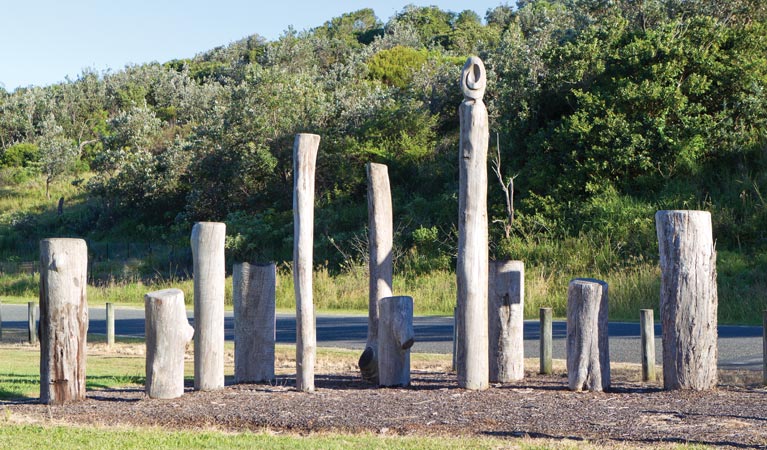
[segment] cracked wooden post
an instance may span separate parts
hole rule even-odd
[[[113,303],[106,302],[105,306],[106,318],[106,339],[107,346],[113,345],[115,341],[115,333],[114,324],[115,326],[114,317],[114,307]]]
[[[552,352],[553,348],[552,308],[540,308],[539,312],[540,322],[540,340],[539,351],[540,374],[552,374],[553,370]]]
[[[225,240],[226,228],[224,223],[208,222],[198,222],[192,227],[191,244],[193,260],[194,296],[194,390],[215,390],[223,388],[225,383],[224,370],[224,326],[225,276]]]
[[[642,309],[640,312],[641,346],[642,381],[647,382],[656,382],[655,365],[655,340],[653,309]]]
[[[88,321],[88,311],[86,291],[87,277],[87,247],[85,241],[80,239],[57,238],[59,239],[45,239],[40,242],[40,342],[40,402],[47,404],[59,405],[69,402],[85,399],[86,358]]]
[[[662,323],[663,367],[664,388],[669,390],[682,389],[704,390],[714,388],[717,383],[717,310],[716,253],[713,241],[711,215],[705,211],[677,211],[658,211],[655,216],[661,268],[660,311]]]
[[[145,297],[146,372],[145,392],[150,398],[165,399],[177,398],[184,394],[184,360],[187,343],[191,340],[194,334],[194,330],[188,322],[183,292],[178,289],[166,289],[147,293]]]
[[[472,390],[483,390],[489,386],[488,334],[488,239],[487,202],[487,153],[489,137],[487,112],[483,99],[486,83],[485,67],[479,58],[471,56],[462,69],[461,84],[464,99],[459,108],[460,130],[459,161],[459,199],[457,273],[458,338],[457,367],[458,383],[460,387]]]
[[[570,389],[576,391],[586,390],[593,391],[610,390],[610,365],[608,339],[608,284],[602,280],[588,279],[574,279],[569,283],[568,290],[567,319],[567,338],[566,345],[568,384]]]
[[[524,379],[524,263],[520,261],[491,261],[489,268],[489,315],[488,319],[489,339],[489,378],[491,382],[509,382]]]
[[[316,159],[320,140],[320,136],[312,134],[296,134],[293,151],[294,194],[293,198],[294,228],[293,273],[296,304],[296,387],[299,391],[313,392],[315,388],[314,381],[314,374],[316,354],[316,336],[312,288],[313,260],[314,194]]]
[[[378,344],[379,368],[379,386],[408,386],[410,382],[410,349],[415,341],[413,325],[413,298],[408,296],[395,296],[381,299],[379,303],[379,329]]]
[[[369,298],[368,331],[365,349],[360,358],[358,364],[363,379],[373,383],[378,383],[378,362],[377,351],[379,312],[379,302],[383,298],[392,296],[393,263],[392,259],[393,237],[393,224],[392,205],[387,165],[382,164],[368,163],[366,167],[368,180],[369,253]]]
[[[36,312],[37,308],[37,302],[28,302],[28,342],[33,345],[35,345],[38,343],[37,316]]]
[[[240,263],[233,266],[234,341],[234,368],[235,383],[251,383],[270,382],[275,379],[276,295],[276,264],[258,264]]]

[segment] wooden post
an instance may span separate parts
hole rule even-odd
[[[275,379],[276,297],[276,264],[266,264],[262,265],[242,263],[234,265],[233,270],[234,337],[235,375],[235,383],[249,383],[270,382]]]
[[[59,405],[69,402],[85,399],[86,358],[88,319],[88,310],[86,293],[87,275],[87,247],[85,241],[80,239],[45,239],[40,242],[40,325],[41,337],[40,360],[40,399],[42,403]]]
[[[655,365],[655,340],[653,309],[641,309],[640,313],[641,345],[642,382],[656,382]]]
[[[106,311],[106,322],[107,342],[107,346],[114,345],[115,339],[115,333],[114,324],[115,326],[114,317],[114,310],[113,303],[107,302],[105,307]]]
[[[35,302],[28,302],[28,342],[33,345],[35,345],[38,343],[37,324],[37,319],[36,315],[37,303]]]
[[[540,318],[540,374],[552,374],[553,370],[552,354],[553,352],[553,337],[552,314],[552,308],[540,308],[539,314]]]
[[[472,390],[483,390],[489,386],[488,334],[488,242],[487,199],[487,151],[489,138],[487,110],[483,102],[486,80],[486,73],[482,60],[473,56],[467,60],[462,72],[461,85],[464,99],[459,108],[460,130],[459,163],[459,193],[457,279],[457,305],[459,310],[458,331],[458,383],[460,387]]]
[[[378,338],[379,372],[379,386],[408,386],[410,382],[410,349],[415,341],[413,326],[413,298],[406,296],[397,296],[382,298],[379,303],[379,334]]]
[[[655,216],[661,268],[660,313],[662,324],[663,364],[664,389],[681,389],[705,390],[714,388],[717,383],[717,310],[716,253],[714,246],[710,213],[703,211],[658,211]]]
[[[146,372],[145,392],[151,398],[168,399],[180,397],[184,392],[184,360],[186,344],[193,338],[194,330],[188,323],[183,291],[176,289],[166,289],[147,293],[145,297]]]
[[[570,389],[576,391],[586,389],[590,391],[610,390],[610,366],[608,340],[608,284],[602,280],[588,279],[574,279],[569,283],[568,290],[567,319],[567,339],[566,343],[568,383]]]
[[[193,257],[194,293],[194,324],[196,331],[194,335],[194,390],[216,390],[224,387],[224,342],[225,256],[224,252],[226,231],[225,224],[212,222],[198,222],[193,227],[191,237],[191,245]]]
[[[767,386],[767,309],[763,313],[763,384]]]
[[[509,382],[524,379],[524,373],[524,263],[520,261],[491,261],[489,268],[489,316],[488,320],[489,330],[489,378],[491,382]]]
[[[2,340],[2,307],[2,303],[0,300],[0,340]]]
[[[453,330],[452,355],[452,371],[457,372],[457,351],[458,343],[457,345],[458,337],[457,333],[458,327],[458,320],[457,322],[458,311],[457,307],[454,307],[454,312],[453,316],[454,322]]]
[[[294,141],[293,154],[294,193],[293,201],[294,219],[294,251],[293,272],[296,303],[296,388],[301,391],[314,392],[314,370],[316,355],[316,338],[312,286],[313,260],[314,193],[316,158],[320,140],[320,136],[312,134],[297,134]]]
[[[378,304],[382,298],[392,296],[393,263],[392,259],[393,237],[393,223],[392,206],[387,166],[382,164],[368,163],[366,167],[368,180],[369,255],[369,314],[367,339],[365,349],[360,358],[358,364],[363,379],[378,384],[378,361],[377,352],[379,309]]]

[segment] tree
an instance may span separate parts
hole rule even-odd
[[[65,136],[63,128],[57,124],[53,115],[51,113],[45,120],[42,125],[41,134],[38,140],[38,145],[40,149],[40,169],[45,178],[45,189],[46,197],[50,200],[50,185],[53,180],[69,169],[78,156],[78,148],[71,140]]]

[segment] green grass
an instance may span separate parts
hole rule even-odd
[[[241,433],[227,433],[215,431],[169,431],[153,428],[123,429],[88,427],[76,427],[25,425],[2,425],[0,429],[0,448],[27,449],[41,449],[41,442],[55,442],[58,449],[79,449],[83,448],[104,449],[143,448],[174,449],[210,449],[217,448],[240,449],[266,448],[275,449],[467,449],[481,449],[514,448],[526,450],[547,449],[588,448],[588,443],[548,441],[542,444],[537,441],[519,439],[509,440],[487,437],[418,437],[380,436],[368,434],[354,435],[330,434],[320,434],[305,436],[245,432]]]

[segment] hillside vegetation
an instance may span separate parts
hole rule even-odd
[[[332,276],[354,277],[366,259],[366,161],[388,164],[395,211],[395,270],[402,278],[448,277],[454,266],[456,238],[459,72],[468,54],[480,55],[488,69],[487,104],[491,122],[490,183],[491,256],[524,260],[528,266],[531,314],[543,302],[562,309],[567,280],[575,276],[600,276],[610,282],[618,317],[634,317],[637,306],[657,307],[658,274],[654,214],[657,209],[702,209],[711,211],[719,256],[720,312],[729,321],[757,321],[767,286],[767,90],[767,5],[759,0],[616,0],[520,0],[515,7],[499,6],[481,18],[471,11],[456,13],[432,7],[407,7],[384,23],[369,9],[350,12],[307,31],[288,30],[274,42],[254,35],[187,59],[133,66],[102,75],[89,70],[64,83],[0,93],[0,265],[36,259],[37,239],[53,236],[82,236],[99,249],[100,278],[184,276],[183,261],[192,224],[201,220],[226,222],[228,260],[272,260],[281,264],[292,259],[292,143],[296,132],[321,134],[316,186],[315,261]],[[128,270],[106,264],[119,248],[124,262],[140,257]],[[354,299],[364,306],[364,282]],[[138,256],[126,242],[149,250]],[[501,186],[511,186],[509,199]]]

